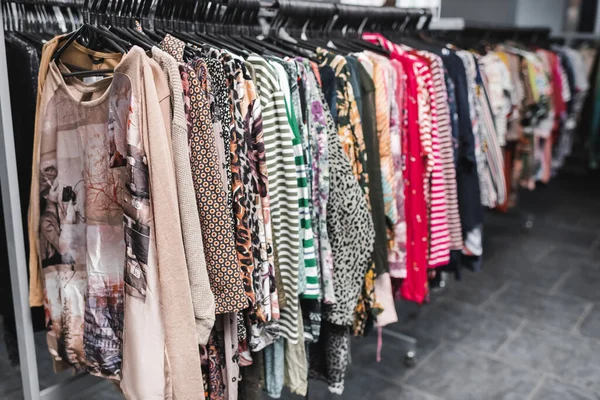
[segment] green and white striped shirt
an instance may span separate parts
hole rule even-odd
[[[297,325],[297,321],[299,309],[298,294],[298,269],[300,253],[299,244],[300,239],[298,223],[299,219],[298,190],[293,142],[294,138],[286,113],[285,99],[280,86],[278,76],[272,66],[264,59],[258,55],[252,53],[246,60],[254,66],[256,74],[256,82],[263,113],[263,127],[268,177],[268,188],[270,196],[272,228],[276,268],[279,268],[285,291],[285,306],[280,311],[281,317],[280,321],[281,335],[293,343],[297,343],[300,337]]]
[[[305,151],[305,141],[308,136],[306,132],[301,132],[307,128],[302,122],[302,114],[299,91],[298,78],[298,70],[294,61],[286,61],[275,59],[271,62],[278,62],[277,66],[283,66],[286,74],[280,78],[280,84],[283,85],[283,79],[289,78],[289,96],[286,96],[286,107],[288,119],[294,136],[294,149],[299,198],[300,234],[300,245],[302,249],[299,267],[299,294],[302,298],[315,300],[320,299],[321,292],[312,224],[312,194],[309,179],[309,168],[306,161],[308,155]],[[285,96],[287,92],[283,90]]]

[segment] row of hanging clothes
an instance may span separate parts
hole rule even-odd
[[[569,40],[561,39],[562,44],[568,41],[570,51],[577,51],[581,56],[583,61],[580,68],[586,72],[587,82],[589,85],[589,94],[586,98],[580,115],[578,127],[582,134],[580,138],[582,147],[585,154],[586,165],[590,170],[595,171],[600,168],[600,118],[598,114],[600,108],[600,36],[589,34],[582,34],[583,38],[578,39],[576,34],[574,39],[567,37]]]
[[[350,338],[398,321],[394,301],[401,298],[421,304],[427,302],[432,284],[443,270],[459,273],[461,265],[477,270],[481,262],[484,209],[506,205],[514,186],[543,180],[567,130],[565,119],[577,115],[568,106],[582,90],[569,50],[553,49],[535,29],[513,37],[491,34],[477,37],[468,32],[435,34],[427,29],[432,16],[428,11],[361,7],[297,1],[150,1],[93,0],[72,8],[47,2],[3,6],[7,45],[14,39],[34,71],[26,87],[12,76],[29,70],[9,68],[16,135],[27,142],[19,169],[22,197],[28,204],[30,306],[44,307],[48,344],[57,371],[72,368],[115,381],[126,398],[259,399],[263,390],[274,399],[280,397],[284,386],[299,395],[307,395],[309,377],[326,381],[331,392],[341,395],[350,358]],[[60,34],[67,21],[77,22],[77,14],[85,21],[74,32]],[[31,114],[20,119],[18,103]]]
[[[547,184],[564,165],[576,142],[581,144],[585,139],[578,131],[579,127],[587,123],[581,119],[591,119],[581,112],[588,97],[591,68],[589,50],[583,47],[573,48],[564,45],[564,40],[550,37],[550,30],[546,28],[491,27],[470,23],[460,32],[450,34],[450,40],[458,38],[466,46],[470,46],[481,55],[480,62],[486,71],[492,107],[500,142],[503,147],[507,192],[506,202],[497,208],[503,211],[515,206],[519,187],[532,191],[538,183]],[[500,94],[503,90],[505,94],[503,100]]]

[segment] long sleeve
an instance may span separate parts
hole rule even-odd
[[[198,343],[202,345],[207,343],[209,335],[215,320],[215,302],[210,286],[204,254],[199,215],[196,203],[187,140],[187,126],[183,98],[183,89],[178,67],[174,59],[168,60],[170,56],[158,49],[153,47],[153,54],[161,66],[167,70],[171,91],[172,114],[171,123],[171,144],[179,204],[179,212],[190,287],[198,337]]]
[[[32,173],[30,197],[30,204],[28,212],[29,259],[30,282],[29,283],[29,301],[31,307],[42,306],[44,302],[44,295],[43,280],[39,255],[39,217],[40,213],[39,178],[39,156],[41,136],[41,123],[40,119],[46,110],[41,107],[46,103],[43,99],[46,78],[51,57],[57,47],[61,37],[57,36],[45,44],[42,51],[38,76],[38,81],[36,109],[36,117],[34,133],[32,165]],[[54,92],[50,88],[50,93]]]
[[[297,289],[298,284],[299,246],[298,217],[298,194],[293,146],[293,135],[289,126],[285,112],[285,99],[279,87],[274,71],[267,61],[256,55],[252,55],[247,59],[255,68],[257,76],[257,85],[263,113],[263,127],[267,166],[269,180],[268,187],[270,198],[274,248],[277,255],[276,266],[280,270],[282,279],[284,283],[286,304],[281,310],[281,333],[285,338],[294,342],[298,341],[298,335],[296,322],[298,302]]]
[[[161,306],[165,330],[167,368],[170,372],[173,396],[178,399],[196,399],[204,392],[197,344],[198,340],[195,328],[195,320],[191,296],[186,295],[190,290],[185,253],[182,238],[175,174],[168,137],[164,129],[159,102],[156,97],[157,90],[150,66],[145,66],[143,83],[145,95],[143,102],[147,130],[143,136],[148,145],[147,152],[149,159],[151,196],[153,206]]]

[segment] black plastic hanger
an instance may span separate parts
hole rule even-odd
[[[211,44],[216,47],[221,47],[239,55],[248,56],[253,51],[244,46],[242,41],[237,41],[226,31],[225,27],[231,18],[233,10],[223,12],[223,4],[219,1],[212,1],[205,16],[205,23],[208,33],[199,35],[205,40],[206,44]],[[236,7],[233,3],[231,7]]]
[[[151,39],[158,44],[164,40],[164,36],[157,33],[154,29],[154,27],[151,23],[150,14],[152,10],[152,0],[140,0],[140,2],[137,10],[131,10],[131,17],[130,25],[133,26],[135,25],[135,21],[137,20],[141,27],[143,33]]]
[[[226,12],[223,19],[224,25],[230,33],[224,37],[238,43],[248,51],[257,53],[263,55],[273,55],[281,57],[290,57],[293,55],[277,46],[252,36],[251,33],[253,26],[259,26],[258,15],[260,8],[260,2],[257,0],[233,0],[228,3]]]
[[[52,56],[51,60],[56,62],[70,45],[74,42],[79,39],[82,44],[87,47],[96,50],[98,45],[102,43],[102,49],[108,48],[109,50],[118,52],[124,54],[131,45],[111,32],[106,27],[102,25],[103,19],[100,15],[106,15],[107,0],[101,0],[100,4],[97,0],[93,0],[92,6],[88,9],[88,0],[84,4],[84,16],[86,16],[84,23],[81,27],[66,37],[63,43],[58,48]],[[89,71],[80,71],[63,73],[64,77],[74,76],[79,77],[105,75],[113,70],[91,70]],[[92,21],[98,24],[98,26],[94,25]]]
[[[158,44],[147,36],[134,28],[135,24],[131,15],[131,11],[133,4],[138,2],[122,0],[113,0],[115,5],[114,10],[113,25],[121,30],[126,37],[128,37],[131,42],[147,50]]]
[[[116,42],[121,40],[121,39],[98,27],[88,24],[84,24],[76,31],[67,37],[65,42],[56,50],[51,59],[53,61],[59,59],[63,52],[75,41],[80,38],[96,35],[100,35],[106,43],[112,47],[112,49],[123,54],[127,51]]]
[[[116,0],[111,2],[110,9],[107,13],[108,20],[110,24],[109,30],[113,33],[130,43],[138,46],[147,51],[151,49],[153,45],[153,43],[149,41],[134,30],[129,28],[126,24],[125,19],[121,14],[121,9],[123,6],[122,0]]]
[[[289,56],[301,55],[313,59],[318,47],[323,47],[324,43],[316,43],[307,41],[297,37],[301,36],[302,28],[308,26],[313,16],[317,16],[317,12],[314,3],[300,2],[296,2],[284,0],[280,0],[277,4],[278,8],[276,16],[271,25],[271,31],[269,36],[266,40],[276,47],[280,51]],[[284,31],[292,40],[281,37],[280,32]],[[301,35],[296,35],[299,31]]]
[[[96,70],[76,71],[67,73],[63,72],[62,75],[64,78],[68,78],[75,77],[79,78],[95,76],[106,76],[114,73],[114,69],[98,69]]]
[[[124,0],[111,0],[110,9],[107,13],[108,20],[110,24],[109,30],[133,45],[137,45],[146,51],[150,50],[154,44],[149,39],[130,27],[124,17],[123,12]]]

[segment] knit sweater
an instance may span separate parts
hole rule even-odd
[[[204,253],[200,222],[196,203],[187,142],[188,132],[184,106],[182,85],[178,65],[175,59],[156,47],[152,47],[152,53],[153,57],[161,67],[167,78],[171,92],[171,144],[179,204],[179,211],[191,293],[198,336],[198,343],[202,345],[206,344],[215,319],[215,304],[209,281]]]
[[[165,352],[166,365],[174,398],[185,399],[198,398],[198,393],[202,393],[203,387],[199,360],[196,344],[198,340],[194,327],[194,316],[192,303],[189,295],[190,291],[183,241],[179,239],[182,235],[174,170],[169,139],[166,132],[161,130],[165,127],[159,103],[170,97],[166,80],[156,81],[149,77],[156,77],[152,70],[159,67],[154,60],[147,58],[140,48],[133,47],[121,63],[133,83],[133,87],[140,86],[139,98],[142,103],[141,127],[148,130],[143,137],[148,159],[151,194],[154,216],[154,230],[156,237],[156,254],[158,265],[161,308],[165,333]],[[144,370],[144,366],[141,362],[135,368]],[[144,385],[149,377],[144,377],[143,382],[136,383]],[[144,332],[139,332],[135,335],[138,339]]]

